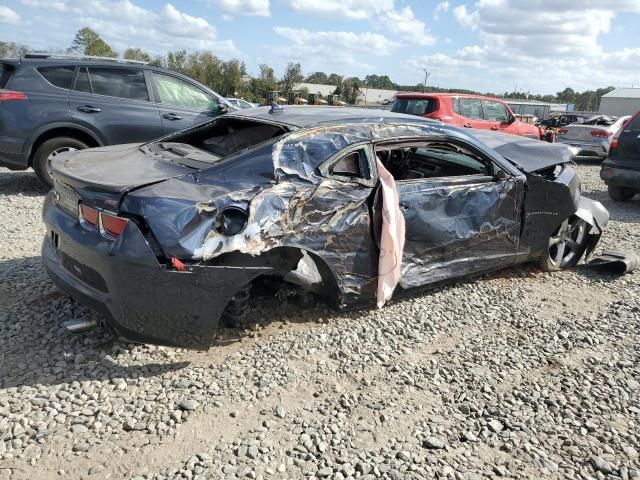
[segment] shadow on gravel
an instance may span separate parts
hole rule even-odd
[[[33,171],[29,170],[25,171],[12,171],[4,169],[0,169],[0,195],[16,195],[21,194],[25,196],[44,196],[48,191],[38,179]]]
[[[115,378],[133,379],[157,376],[187,367],[189,363],[172,361],[132,365],[127,345],[120,342],[107,329],[99,328],[79,334],[71,334],[61,325],[65,320],[87,318],[93,315],[90,311],[59,292],[48,278],[40,261],[39,256],[0,261],[0,388],[7,388],[25,386],[68,384],[75,381],[98,380],[107,380]],[[118,361],[121,354],[123,362]]]

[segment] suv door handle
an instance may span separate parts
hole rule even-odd
[[[162,115],[163,118],[174,121],[175,120],[180,120],[183,118],[173,113],[167,113]]]
[[[77,110],[86,113],[96,113],[101,112],[101,109],[97,107],[94,107],[90,105],[83,105],[77,107]]]
[[[472,128],[472,127],[471,123],[467,123],[463,125],[463,127],[468,128]]]
[[[493,126],[489,129],[496,131],[494,130],[498,130],[500,128],[496,126]]]

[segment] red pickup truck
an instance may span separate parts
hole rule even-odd
[[[391,109],[394,112],[417,115],[437,120],[459,127],[485,129],[533,138],[540,139],[540,130],[536,126],[519,121],[506,103],[496,98],[473,95],[453,93],[398,93]]]

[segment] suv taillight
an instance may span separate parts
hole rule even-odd
[[[601,138],[607,138],[613,135],[613,132],[605,130],[593,130],[591,131],[591,135],[592,137]]]
[[[26,100],[27,96],[23,92],[15,91],[0,89],[0,102],[12,100]]]

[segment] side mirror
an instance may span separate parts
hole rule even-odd
[[[507,122],[508,124],[512,124],[512,123],[516,122],[517,118],[516,119],[515,115],[511,114],[512,115],[509,115]]]
[[[224,114],[229,112],[229,108],[225,105],[223,104],[219,104],[217,110],[218,113],[220,114]]]

